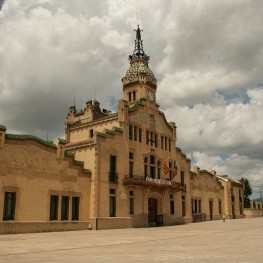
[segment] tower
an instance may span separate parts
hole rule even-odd
[[[124,98],[129,104],[131,107],[135,102],[139,100],[144,99],[154,104],[156,103],[155,97],[156,93],[156,85],[157,81],[153,73],[148,65],[150,57],[145,54],[143,48],[143,42],[141,38],[141,33],[142,31],[138,25],[137,29],[135,30],[136,34],[135,45],[134,49],[133,54],[129,56],[130,63],[130,67],[126,73],[126,74],[122,79],[123,86]]]

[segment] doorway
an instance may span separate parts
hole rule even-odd
[[[149,198],[148,201],[148,225],[151,226],[157,226],[157,199],[153,198]]]

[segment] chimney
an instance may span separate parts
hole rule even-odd
[[[192,170],[197,174],[197,177],[201,176],[200,175],[200,167],[196,166],[194,166]]]

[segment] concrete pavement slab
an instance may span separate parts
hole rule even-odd
[[[263,257],[262,243],[263,239],[263,218],[254,218],[250,219],[227,220],[225,223],[221,221],[213,221],[191,224],[165,227],[126,229],[91,231],[81,231],[6,235],[0,236],[0,263],[37,262],[61,262],[65,263],[70,262],[88,262],[92,263],[103,262],[121,262],[125,263],[144,262],[192,262],[196,263],[201,262],[212,262],[225,263],[229,262],[248,263],[263,263]]]

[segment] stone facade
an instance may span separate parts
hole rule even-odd
[[[191,203],[190,192],[190,160],[176,146],[176,127],[174,123],[168,123],[163,112],[159,111],[159,106],[156,101],[156,79],[148,65],[149,57],[144,54],[140,37],[140,29],[138,28],[136,34],[135,52],[130,57],[130,67],[122,80],[123,84],[124,100],[120,100],[118,104],[118,112],[113,114],[108,111],[100,109],[100,104],[96,101],[89,101],[83,111],[77,113],[74,107],[70,108],[65,127],[65,131],[67,140],[66,149],[74,153],[77,159],[82,160],[85,166],[92,170],[91,191],[91,202],[90,211],[92,228],[97,229],[133,226],[140,227],[183,223],[192,221],[190,210]]]
[[[89,100],[82,111],[77,111],[75,106],[70,107],[65,124],[65,141],[59,140],[55,145],[32,136],[22,136],[6,134],[6,128],[0,125],[0,216],[3,220],[0,224],[0,232],[4,233],[85,229],[102,229],[170,225],[218,219],[222,219],[223,214],[230,218],[239,218],[243,216],[243,185],[225,176],[217,176],[214,170],[210,172],[195,167],[190,172],[190,161],[176,144],[176,124],[167,121],[164,114],[159,108],[156,97],[157,81],[149,66],[149,58],[144,52],[142,47],[141,32],[138,26],[136,33],[135,49],[130,57],[130,66],[122,80],[123,90],[123,98],[118,101],[118,111],[115,113],[102,109],[99,102]]]
[[[234,219],[239,218],[243,218],[244,216],[244,205],[243,200],[244,190],[244,186],[239,182],[230,178],[226,175],[222,175],[224,176],[218,176],[218,177],[222,184],[224,188],[224,198],[225,202],[224,207],[224,211],[226,218]]]
[[[16,135],[6,134],[6,127],[0,126],[0,180],[1,184],[0,191],[0,216],[3,220],[0,224],[0,233],[11,233],[68,230],[88,228],[89,224],[89,217],[90,181],[91,175],[89,170],[84,171],[82,162],[77,164],[72,156],[68,156],[65,152],[65,142],[61,139],[57,145],[43,141],[35,137],[26,135]],[[51,216],[51,201],[53,204],[53,219]]]
[[[259,200],[251,200],[250,203],[250,208],[245,208],[244,211],[245,217],[249,218],[254,217],[262,217],[263,215],[263,203],[262,198],[259,198]]]
[[[191,191],[193,222],[200,221],[213,220],[222,219],[224,212],[224,197],[223,199],[224,193],[224,188],[216,175],[215,171],[209,172],[205,170],[201,170],[196,165],[191,172]]]

